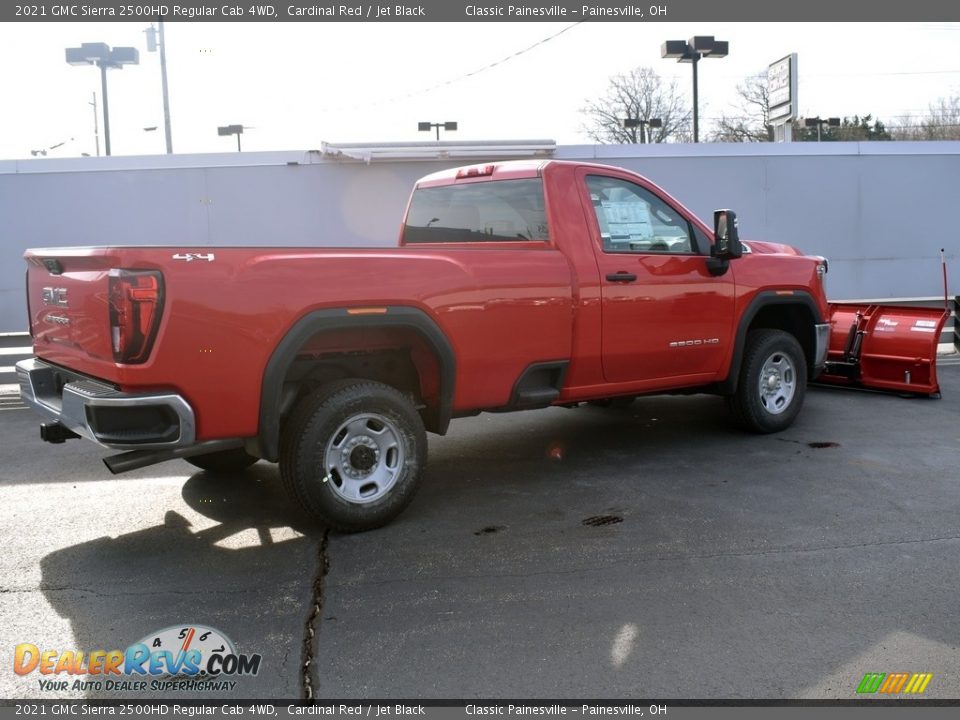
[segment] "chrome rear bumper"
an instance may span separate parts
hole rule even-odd
[[[172,449],[195,445],[196,425],[194,411],[184,398],[175,393],[128,394],[100,381],[33,358],[16,363],[16,369],[21,397],[25,403],[47,420],[61,425],[73,432],[108,448],[123,450]]]

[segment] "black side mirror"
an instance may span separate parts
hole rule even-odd
[[[714,215],[714,230],[715,242],[711,251],[711,256],[720,259],[727,260],[742,257],[743,250],[738,233],[736,214],[733,210],[715,210]]]

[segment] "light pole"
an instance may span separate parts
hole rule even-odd
[[[835,127],[839,127],[841,123],[840,118],[834,117],[822,119],[818,116],[814,118],[805,118],[804,123],[805,127],[817,126],[817,142],[821,142],[821,128],[824,126]]]
[[[106,43],[84,43],[79,47],[66,49],[66,62],[71,65],[95,65],[100,68],[101,74],[104,123],[105,155],[110,156],[111,152],[107,84],[107,68],[122,69],[123,65],[135,65],[139,63],[139,53],[137,49],[132,47],[119,47],[111,49]]]
[[[440,138],[440,130],[441,128],[447,131],[457,131],[458,127],[458,123],[448,121],[443,123],[419,122],[418,125],[418,131],[425,132],[430,132],[432,128],[436,128],[436,138],[438,142]]]
[[[225,136],[236,135],[237,139],[237,148],[238,152],[241,152],[241,139],[240,137],[243,133],[245,126],[234,124],[235,125],[221,126],[218,127],[218,136]]]
[[[662,58],[675,58],[682,63],[691,63],[693,68],[693,142],[698,143],[698,62],[702,57],[715,58],[721,58],[727,56],[729,43],[725,41],[718,41],[712,36],[694,36],[687,41],[679,40],[666,41],[662,44],[661,51]]]
[[[662,128],[662,118],[656,118],[642,119],[626,118],[621,120],[621,124],[624,129],[634,129],[640,126],[640,140],[641,144],[647,144],[647,136],[644,130],[644,126],[651,128]],[[634,140],[636,139],[634,134]]]
[[[158,23],[159,29],[159,41],[157,37],[157,30],[152,26],[144,31],[147,37],[147,52],[155,52],[159,46],[160,54],[160,59],[162,94],[166,149],[167,154],[172,154],[172,136],[168,90],[166,60],[166,48],[164,28],[164,23],[161,19]]]

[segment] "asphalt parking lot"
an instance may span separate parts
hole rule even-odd
[[[179,460],[113,478],[100,463],[104,451],[82,440],[54,447],[40,442],[36,418],[11,397],[0,399],[0,496],[5,550],[0,561],[0,695],[5,698],[149,697],[151,693],[96,690],[40,691],[37,671],[23,677],[12,672],[14,647],[23,642],[61,651],[121,648],[173,625],[206,625],[229,635],[241,652],[262,654],[261,670],[226,692],[184,693],[179,697],[299,698],[306,682],[317,698],[850,698],[867,672],[932,672],[924,698],[960,698],[960,519],[960,362],[948,359],[940,368],[942,400],[908,398],[812,387],[798,422],[783,434],[759,437],[731,429],[722,401],[706,396],[645,398],[624,410],[581,407],[456,420],[447,438],[431,437],[429,474],[406,514],[387,528],[357,536],[325,535],[287,507],[275,466],[262,463],[232,478],[215,478]]]

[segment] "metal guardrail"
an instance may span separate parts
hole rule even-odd
[[[17,382],[14,366],[19,361],[33,356],[31,339],[29,333],[0,333],[0,386],[13,384]]]

